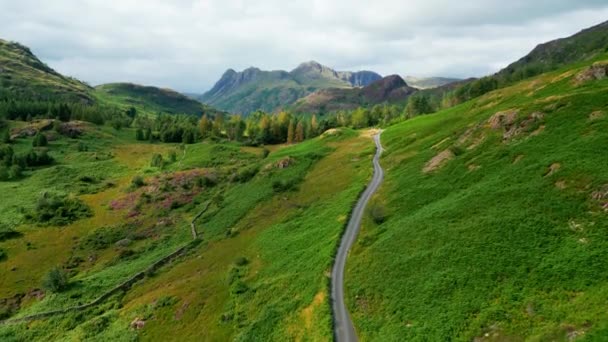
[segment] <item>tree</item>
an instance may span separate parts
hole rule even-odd
[[[224,124],[224,117],[222,113],[218,113],[215,115],[215,119],[214,119],[212,132],[214,136],[219,137],[221,136],[222,131]]]
[[[289,124],[287,136],[287,142],[288,144],[292,144],[294,142],[295,138],[295,124],[293,120],[291,120]]]
[[[354,128],[361,128],[368,127],[369,125],[369,115],[367,110],[363,108],[359,107],[353,112],[351,120],[351,123]]]
[[[4,166],[0,166],[0,181],[7,181],[10,177],[10,175],[6,167]]]
[[[245,131],[246,126],[242,119],[240,115],[231,115],[230,119],[226,125],[226,132],[228,139],[236,141],[242,140],[243,135]]]
[[[199,123],[199,130],[200,134],[203,139],[208,138],[211,133],[213,128],[213,124],[209,119],[206,113],[200,120]]]
[[[154,154],[152,158],[151,165],[153,167],[157,167],[162,168],[162,167],[164,163],[162,156],[163,155],[158,154]]]
[[[69,281],[68,275],[64,271],[58,267],[53,267],[46,276],[43,283],[43,287],[47,290],[51,292],[60,292],[66,289],[68,285]]]
[[[142,129],[138,128],[136,131],[135,136],[136,140],[141,141],[145,140],[144,133]]]
[[[317,136],[319,134],[318,129],[319,127],[316,114],[313,114],[312,118],[311,119],[310,132],[310,136],[313,137]]]
[[[11,143],[10,133],[8,129],[2,134],[2,143],[8,144]]]
[[[193,144],[195,141],[195,133],[190,129],[185,129],[182,135],[182,142],[186,144]]]
[[[9,177],[14,180],[21,178],[22,174],[22,168],[20,165],[16,164],[14,166],[13,164],[9,170]]]
[[[145,137],[144,135],[145,140],[151,141],[152,139],[153,141],[153,136],[151,128],[148,127],[145,132]]]
[[[36,147],[43,147],[48,145],[48,141],[45,135],[39,132],[38,132],[34,138],[33,142],[33,146]]]
[[[302,123],[302,121],[299,121],[296,127],[295,134],[295,141],[298,142],[302,142],[304,139],[304,127]]]

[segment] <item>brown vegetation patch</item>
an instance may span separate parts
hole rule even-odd
[[[481,168],[481,166],[475,164],[472,164],[468,165],[468,170],[471,172],[475,171]]]
[[[602,111],[593,111],[589,116],[589,121],[593,121],[598,120],[604,117],[604,112]]]
[[[324,303],[326,296],[325,291],[320,291],[322,292],[317,293],[314,298],[311,304],[302,310],[302,318],[303,318],[306,329],[311,329],[313,325],[312,324],[312,320],[314,312],[315,309],[319,307]]]
[[[554,164],[550,165],[548,170],[545,175],[545,177],[551,176],[552,175],[559,171],[561,168],[561,164],[559,163],[552,163]]]
[[[513,160],[513,164],[516,164],[520,162],[524,157],[524,155],[519,155]]]
[[[560,180],[555,183],[556,188],[563,190],[567,188],[567,184],[565,180]]]
[[[608,211],[608,184],[602,186],[599,190],[595,191],[591,194],[591,198],[601,207],[606,211]]]
[[[280,169],[284,169],[289,167],[294,164],[295,164],[296,160],[294,158],[290,157],[287,157],[280,160],[275,163],[275,167]]]
[[[19,138],[35,136],[38,132],[45,131],[52,129],[55,120],[49,119],[45,119],[41,120],[34,120],[29,123],[25,126],[20,128],[13,128],[10,133],[11,139],[17,139]]]
[[[446,149],[434,157],[428,162],[426,164],[423,169],[423,173],[428,173],[436,170],[444,166],[447,162],[455,157],[454,153],[450,150]]]

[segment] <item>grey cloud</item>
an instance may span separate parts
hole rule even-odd
[[[0,38],[19,41],[31,47],[45,62],[62,72],[95,84],[116,81],[130,81],[174,88],[179,90],[201,92],[209,88],[227,68],[241,69],[252,66],[268,69],[291,69],[301,62],[313,59],[341,70],[369,69],[385,74],[439,75],[460,77],[479,76],[493,72],[524,55],[538,43],[569,35],[608,18],[608,4],[603,0],[574,1],[564,0],[523,1],[473,0],[462,2],[435,0],[377,0],[372,3],[361,0],[315,0],[301,1],[261,0],[254,3],[243,0],[160,1],[58,0],[52,2],[0,0]]]

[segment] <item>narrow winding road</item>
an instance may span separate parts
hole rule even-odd
[[[381,131],[374,136],[374,140],[376,147],[376,152],[373,161],[374,170],[373,177],[371,181],[359,199],[353,211],[337,253],[334,266],[332,272],[332,287],[331,292],[333,316],[334,320],[334,336],[336,341],[341,342],[358,341],[356,333],[345,304],[344,297],[344,273],[346,261],[348,253],[358,234],[366,205],[381,183],[384,177],[383,170],[380,165],[379,160],[383,150],[380,140]]]

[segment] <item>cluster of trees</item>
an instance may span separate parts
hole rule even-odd
[[[98,125],[102,125],[107,121],[111,121],[116,118],[121,118],[128,117],[126,113],[114,108],[105,107],[75,103],[64,103],[33,101],[17,101],[11,100],[9,101],[0,101],[0,118],[12,120],[30,121],[33,119],[47,118],[48,119],[58,119],[65,122],[72,120],[78,120],[90,122]]]
[[[5,181],[11,179],[19,179],[22,175],[23,170],[28,167],[42,166],[52,164],[55,160],[44,150],[39,152],[32,150],[26,153],[17,154],[10,145],[2,145],[0,148],[0,181]]]

